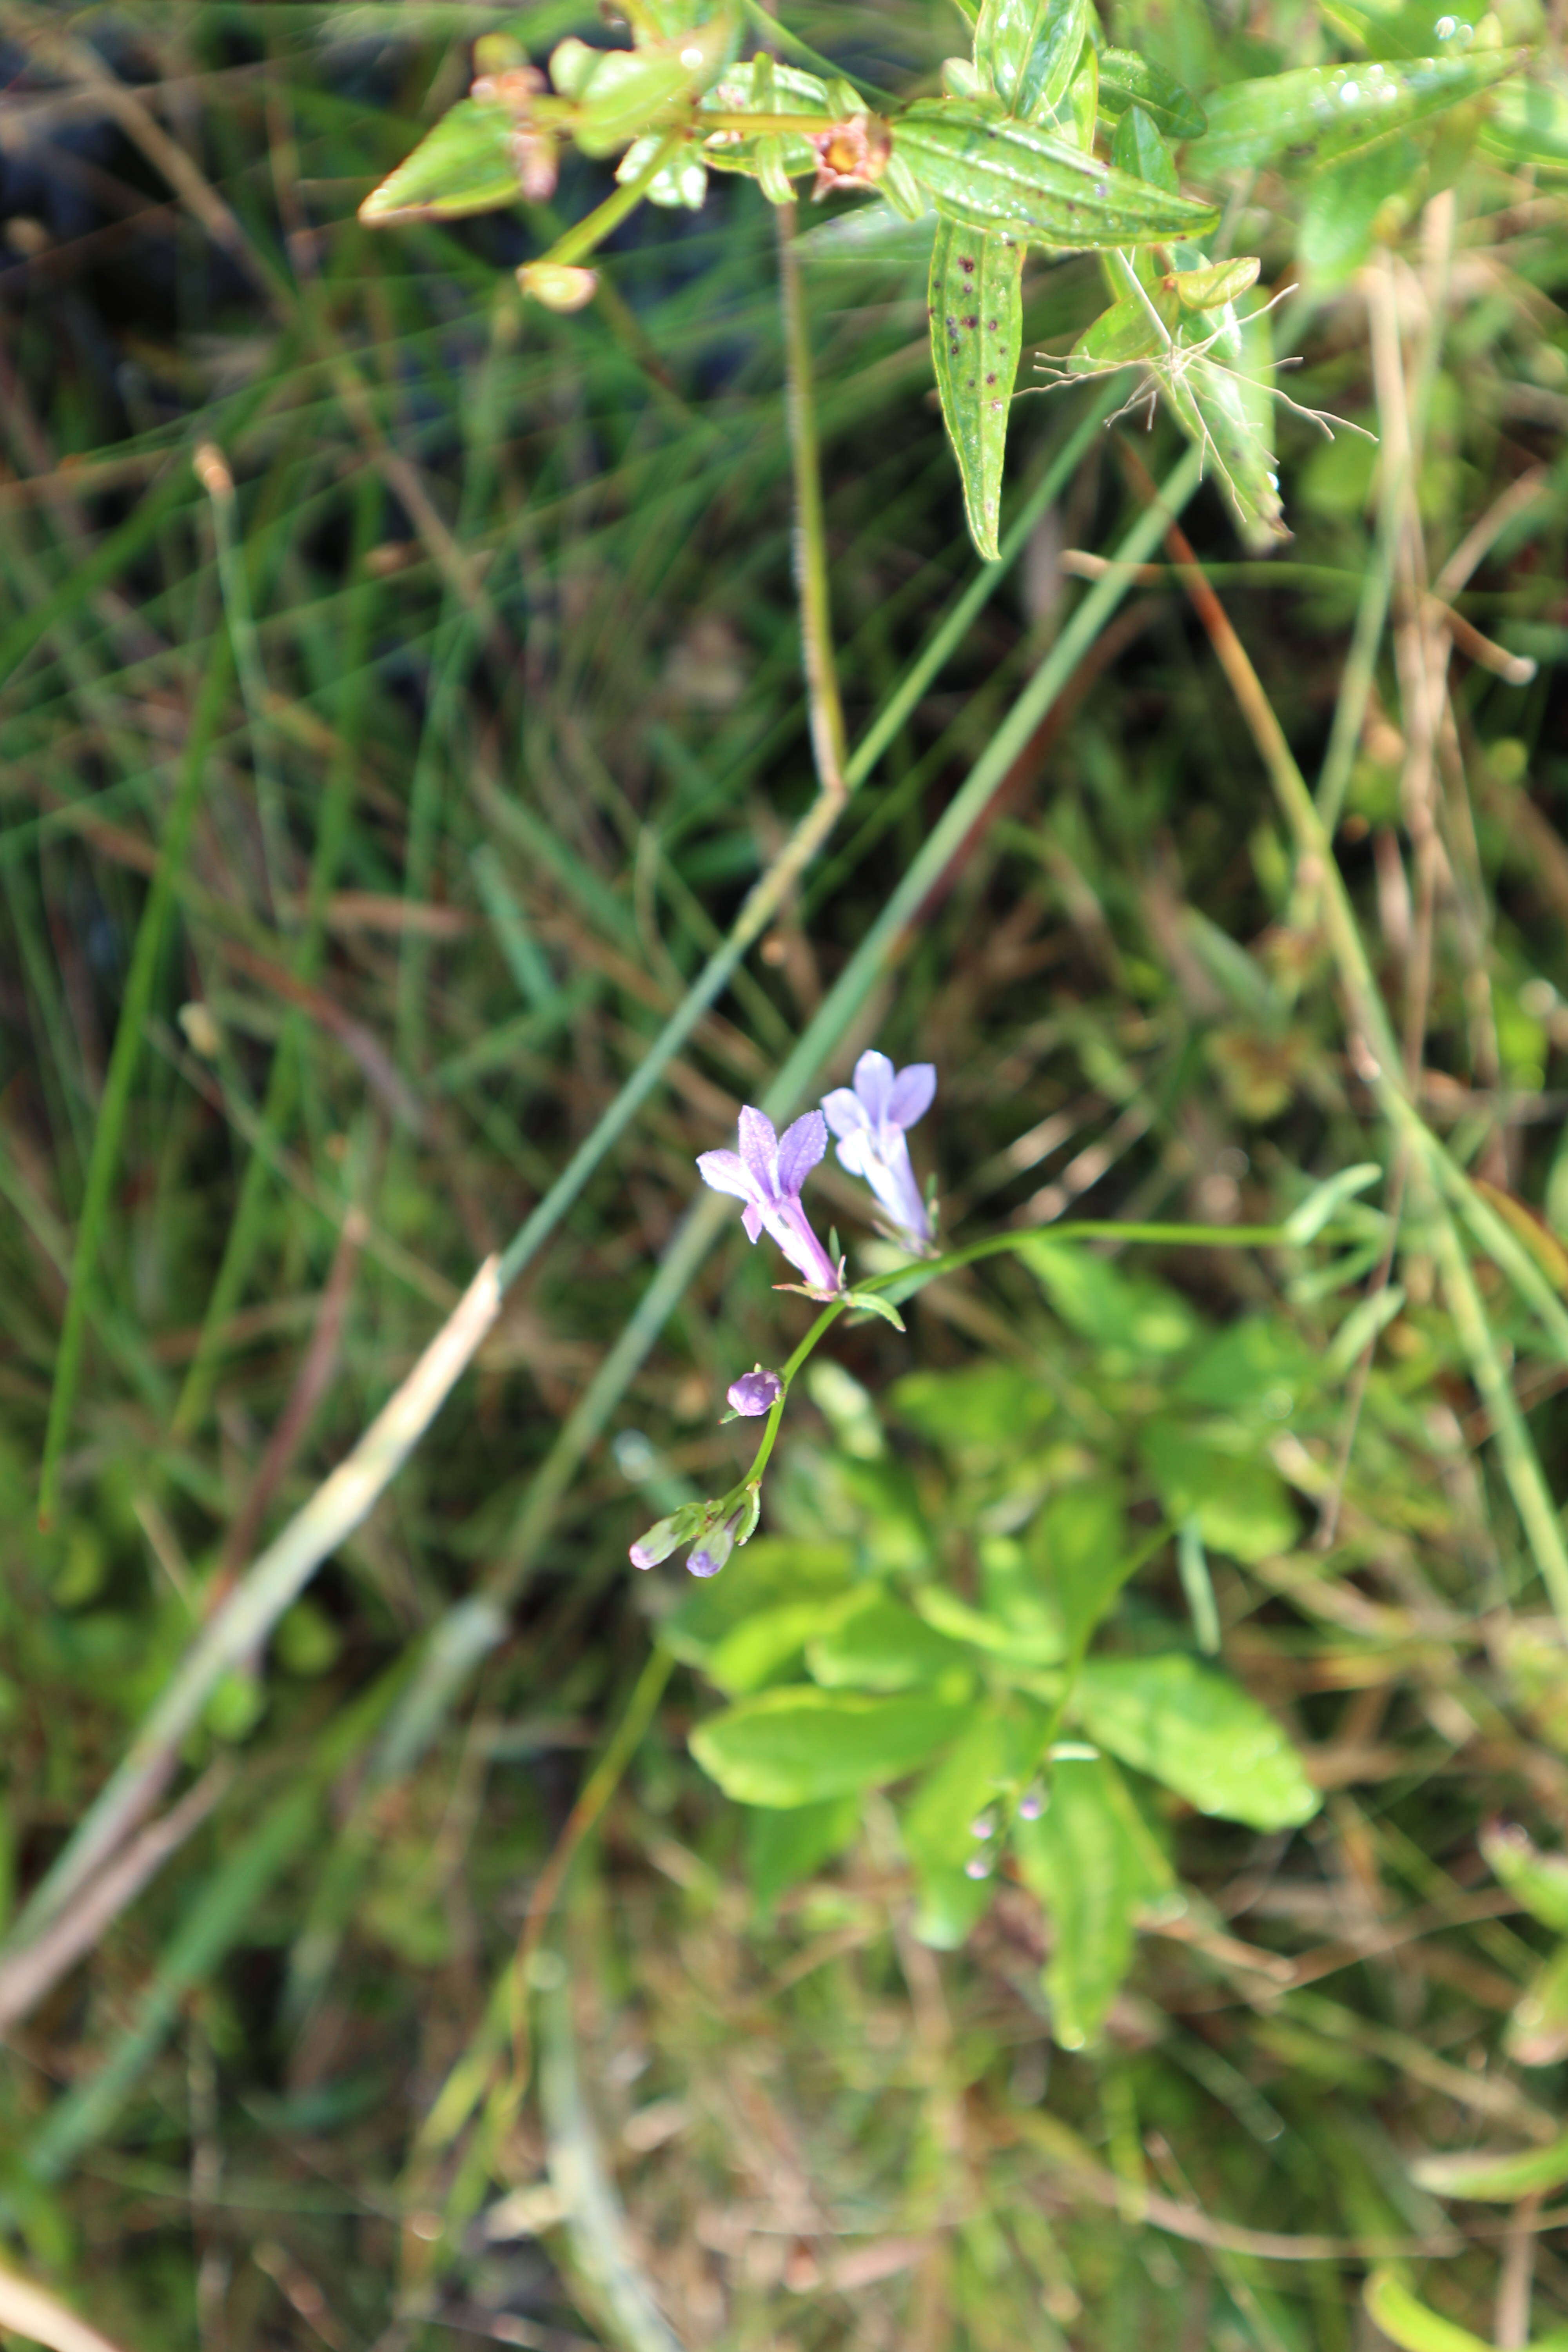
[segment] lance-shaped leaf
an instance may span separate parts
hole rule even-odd
[[[453,217],[494,209],[517,201],[521,193],[515,145],[518,124],[512,110],[503,103],[466,98],[456,103],[405,161],[360,205],[359,218],[370,226],[407,220]]]
[[[999,506],[1011,397],[1021,350],[1023,241],[1000,231],[984,231],[943,217],[937,226],[929,281],[929,307],[934,367],[945,425],[959,463],[971,535],[980,554],[988,561],[997,558]]]
[[[1142,109],[1163,133],[1178,141],[1202,138],[1209,119],[1195,99],[1168,73],[1135,53],[1108,47],[1099,52],[1100,110],[1114,119],[1133,104]]]
[[[1189,150],[1187,161],[1193,172],[1204,176],[1259,166],[1294,148],[1310,148],[1325,160],[1387,137],[1468,100],[1519,68],[1525,52],[1513,50],[1329,68],[1306,68],[1227,86],[1209,99],[1207,132]]]
[[[993,115],[973,100],[919,101],[894,127],[894,147],[942,215],[976,228],[1015,229],[1030,240],[1069,249],[1094,249],[1142,244],[1200,233],[1216,219],[1214,207],[1148,186],[1041,129]]]
[[[1038,122],[1053,112],[1066,94],[1074,74],[1088,30],[1089,0],[985,0],[977,26],[974,47],[975,65],[989,81],[1009,115]]]

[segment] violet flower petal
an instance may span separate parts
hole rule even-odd
[[[786,1130],[779,1143],[777,1160],[779,1190],[784,1194],[798,1197],[808,1174],[826,1154],[827,1140],[826,1123],[820,1110],[814,1110],[796,1119]]]
[[[899,1072],[890,1091],[887,1115],[891,1123],[905,1130],[917,1123],[930,1108],[936,1091],[937,1076],[934,1065],[915,1063]]]
[[[828,1125],[837,1138],[844,1139],[868,1126],[868,1114],[858,1097],[849,1087],[836,1088],[822,1099],[821,1108]]]
[[[773,1124],[762,1111],[747,1105],[741,1111],[738,1123],[741,1157],[752,1173],[759,1192],[771,1196],[775,1190],[778,1141]]]
[[[696,1164],[702,1180],[710,1189],[749,1202],[756,1201],[758,1186],[751,1170],[736,1152],[716,1149],[698,1156]]]
[[[893,1086],[894,1066],[889,1057],[876,1050],[868,1050],[858,1059],[854,1074],[854,1088],[871,1122],[879,1126],[887,1118],[889,1098]]]

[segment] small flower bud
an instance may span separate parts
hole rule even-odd
[[[718,1575],[729,1559],[733,1544],[730,1525],[727,1521],[714,1528],[689,1556],[686,1564],[689,1573],[704,1580]]]
[[[965,1875],[975,1881],[984,1880],[991,1874],[992,1864],[990,1855],[981,1851],[972,1855],[964,1864]]]
[[[516,273],[521,291],[548,309],[559,312],[572,312],[582,309],[594,298],[598,283],[597,272],[584,268],[542,262],[522,265]],[[524,183],[524,193],[532,195],[536,190]],[[550,188],[543,191],[545,196],[554,185],[552,175]]]
[[[740,1376],[727,1390],[728,1402],[735,1413],[742,1417],[761,1417],[768,1412],[783,1392],[783,1382],[778,1372],[757,1366],[752,1372]]]
[[[680,1544],[697,1533],[703,1524],[707,1506],[687,1505],[647,1529],[629,1549],[629,1557],[633,1565],[640,1570],[649,1569],[668,1558]]]
[[[1038,1784],[1032,1784],[1020,1798],[1017,1806],[1018,1818],[1026,1822],[1033,1822],[1040,1819],[1046,1809],[1046,1800],[1044,1792]]]
[[[978,1840],[988,1840],[995,1834],[996,1822],[994,1815],[987,1811],[978,1815],[971,1824],[971,1835]]]

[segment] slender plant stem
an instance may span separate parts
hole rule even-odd
[[[110,1201],[172,903],[187,854],[210,750],[231,677],[231,651],[226,634],[215,647],[196,701],[179,778],[166,822],[159,858],[139,922],[88,1167],[43,1448],[38,1506],[39,1526],[48,1528],[58,1508],[59,1463],[71,1419],[80,1371],[91,1295],[108,1222]]]
[[[829,572],[808,318],[795,246],[794,205],[775,208],[786,371],[785,407],[795,493],[795,566],[814,759],[822,792],[834,797],[834,816],[847,793],[846,733],[833,646]]]

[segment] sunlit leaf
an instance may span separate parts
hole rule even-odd
[[[1162,68],[1136,53],[1107,47],[1099,51],[1100,102],[1101,111],[1113,118],[1133,104],[1143,110],[1162,132],[1175,140],[1201,139],[1209,121],[1204,108],[1182,85]]]
[[[1352,66],[1304,68],[1223,88],[1209,98],[1207,132],[1187,151],[1187,166],[1199,176],[1258,167],[1295,148],[1309,148],[1325,159],[1392,135],[1479,94],[1520,68],[1524,52],[1510,50]]]
[[[1297,1538],[1298,1521],[1287,1487],[1270,1463],[1255,1455],[1221,1450],[1188,1426],[1168,1420],[1148,1423],[1140,1435],[1140,1448],[1167,1517],[1175,1525],[1195,1516],[1205,1547],[1241,1561],[1255,1561],[1290,1549]]]
[[[727,1795],[744,1804],[792,1807],[885,1784],[906,1776],[950,1742],[968,1720],[968,1706],[930,1696],[867,1697],[800,1686],[765,1692],[707,1720],[691,1734],[691,1753]]]
[[[1216,218],[1214,209],[1190,198],[1150,188],[1042,130],[992,114],[973,100],[943,100],[919,102],[894,124],[894,146],[942,214],[974,227],[1016,228],[1032,240],[1068,249],[1131,245],[1200,232]]]
[[[1288,1738],[1266,1709],[1230,1677],[1182,1652],[1142,1657],[1089,1659],[1073,1690],[1073,1709],[1089,1736],[1124,1762],[1159,1780],[1202,1811],[1269,1831],[1296,1827],[1317,1812],[1321,1801]]]
[[[872,1691],[897,1691],[932,1682],[953,1668],[968,1669],[972,1654],[886,1592],[872,1590],[860,1597],[829,1626],[809,1641],[806,1653],[810,1673],[820,1685]]]
[[[1067,92],[1084,43],[1089,20],[1089,0],[984,0],[975,32],[974,60],[1010,114],[1037,122],[1054,110]]]

